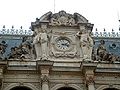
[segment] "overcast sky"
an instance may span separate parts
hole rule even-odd
[[[74,14],[73,13],[77,12],[84,16],[85,17],[89,20],[89,22],[94,24],[94,29],[97,28],[98,28],[99,31],[103,31],[103,28],[106,28],[107,31],[111,31],[112,27],[115,31],[118,31],[118,28],[119,24],[118,19],[120,19],[120,0],[55,0],[55,12],[59,12],[60,10],[64,10],[68,13]],[[23,26],[23,28],[28,29],[31,24],[31,22],[34,22],[36,18],[38,18],[44,14],[49,11],[52,11],[54,14],[54,0],[0,0],[0,28],[2,28],[2,25],[6,25],[6,28],[11,28],[12,24],[13,26],[14,24],[15,28],[20,28],[18,27]]]

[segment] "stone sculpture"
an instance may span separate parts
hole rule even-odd
[[[80,46],[82,49],[83,54],[83,58],[86,59],[93,60],[90,58],[92,58],[91,54],[92,56],[93,44],[93,40],[90,35],[86,30],[83,30],[79,32],[78,31],[77,36],[79,36],[80,40]]]
[[[45,27],[42,27],[41,30],[36,32],[38,34],[35,35],[33,43],[35,47],[36,55],[37,59],[36,57],[37,60],[43,59],[41,60],[47,60],[47,53],[48,41],[48,37]]]
[[[32,57],[31,54],[31,47],[32,49],[31,44],[30,42],[26,40],[26,37],[24,37],[21,44],[17,47],[17,46],[11,48],[11,52],[9,56],[9,59],[30,59]]]
[[[55,14],[52,15],[51,22],[52,25],[63,25],[68,26],[66,25],[71,26],[75,25],[75,20],[73,16],[74,15],[69,14],[64,11],[60,11],[59,13]]]
[[[5,41],[2,41],[0,44],[0,59],[4,59],[5,58],[4,55],[7,45]]]
[[[118,56],[108,52],[106,49],[105,45],[105,41],[103,40],[101,40],[99,45],[97,49],[97,55],[99,60],[102,61],[110,61],[108,62],[113,63],[115,61],[119,61],[119,57]]]

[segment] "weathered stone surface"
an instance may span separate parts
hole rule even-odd
[[[118,90],[120,90],[119,84],[120,80],[119,76],[120,69],[120,65],[119,67],[120,62],[114,58],[114,55],[109,58],[109,60],[105,60],[106,56],[105,55],[109,54],[104,46],[104,43],[100,43],[98,48],[94,48],[93,48],[95,43],[94,43],[91,32],[93,27],[93,24],[89,23],[87,19],[81,15],[77,13],[71,14],[64,12],[66,11],[61,11],[59,12],[54,14],[51,12],[44,14],[41,18],[37,18],[36,21],[31,23],[31,29],[33,30],[33,34],[32,38],[30,38],[31,41],[22,37],[21,36],[22,40],[17,46],[16,44],[17,47],[12,48],[11,53],[8,58],[5,59],[0,61],[0,89],[3,90],[11,90],[16,87],[21,87],[25,89],[26,89],[26,87],[30,88],[32,90],[57,90],[66,89],[65,87],[67,87],[67,89],[73,90],[104,90],[107,88],[115,88]]]

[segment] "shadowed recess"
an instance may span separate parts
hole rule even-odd
[[[59,90],[76,90],[76,89],[69,87],[63,87],[61,88],[57,89]]]
[[[119,90],[115,88],[106,88],[108,89],[103,89],[106,90]]]
[[[9,90],[33,90],[27,87],[15,87]]]

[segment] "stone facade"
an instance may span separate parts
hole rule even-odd
[[[65,11],[61,11],[59,12],[54,14],[51,12],[49,12],[45,14],[34,22],[31,23],[31,30],[33,31],[33,35],[31,36],[20,36],[22,40],[19,44],[14,44],[18,46],[12,46],[8,50],[9,44],[5,43],[2,42],[0,47],[1,51],[0,72],[0,90],[120,90],[120,64],[120,56],[115,54],[110,53],[105,46],[105,44],[106,40],[104,38],[92,37],[92,32],[93,24],[89,23],[87,19],[81,15],[77,13],[71,14],[65,12]],[[8,54],[6,50],[7,50],[11,53]],[[96,43],[98,44],[97,47],[96,45],[95,47]],[[97,42],[98,42],[99,40],[99,45]],[[3,39],[6,40],[8,39]]]

